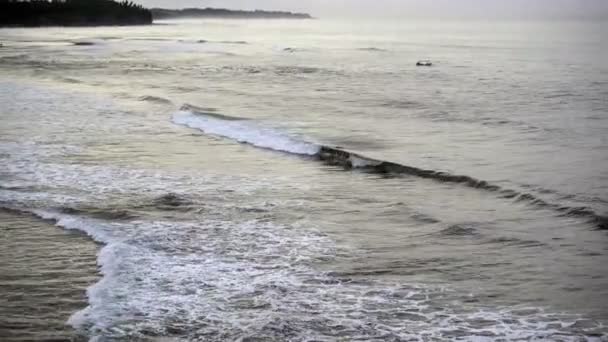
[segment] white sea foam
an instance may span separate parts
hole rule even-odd
[[[265,186],[257,180],[251,179],[188,177],[151,171],[94,166],[45,163],[36,162],[37,154],[25,149],[25,161],[15,154],[10,157],[11,164],[5,171],[21,175],[22,180],[10,184],[14,189],[0,189],[0,202],[12,204],[32,211],[64,228],[83,231],[104,245],[97,256],[103,278],[88,289],[89,307],[71,316],[69,323],[86,333],[94,340],[143,339],[153,335],[180,337],[187,340],[224,341],[252,338],[272,340],[316,341],[381,339],[388,340],[426,339],[447,340],[458,338],[471,341],[524,340],[602,341],[602,337],[584,336],[584,330],[601,331],[605,328],[537,309],[522,310],[493,308],[482,311],[465,307],[457,293],[431,286],[417,286],[368,278],[357,279],[324,273],[314,267],[315,262],[332,260],[339,249],[342,257],[358,252],[340,250],[331,239],[318,232],[306,221],[279,224],[272,219],[272,213],[281,210],[281,202],[266,206],[244,189]],[[158,220],[153,217],[127,221],[107,221],[80,215],[70,215],[48,208],[97,203],[114,203],[112,198],[121,197],[130,198],[130,203],[145,203],[143,196],[156,196],[171,190],[186,197],[193,188],[214,200],[192,200],[203,209],[174,220]],[[247,209],[234,215],[235,205]],[[19,187],[28,187],[26,191],[18,191]],[[575,323],[584,328],[572,328]]]
[[[338,248],[331,239],[311,228],[308,223],[281,225],[263,218],[237,219],[231,216],[209,219],[210,213],[185,221],[140,220],[124,222],[114,222],[55,212],[51,210],[33,210],[36,214],[64,228],[84,231],[94,239],[105,244],[97,256],[103,278],[88,289],[89,307],[71,316],[69,323],[88,334],[94,340],[123,339],[144,339],[150,336],[169,336],[210,341],[240,340],[249,338],[303,341],[329,341],[341,338],[352,340],[361,339],[405,340],[410,339],[447,340],[459,338],[474,341],[559,339],[565,341],[602,341],[600,337],[587,336],[581,339],[584,329],[570,329],[575,323],[585,327],[584,321],[534,308],[476,309],[450,305],[451,297],[459,294],[439,287],[411,285],[362,278],[356,279],[320,272],[312,265],[335,257]]]
[[[314,155],[318,153],[320,147],[318,145],[294,138],[284,133],[274,129],[261,126],[246,120],[223,120],[213,116],[204,115],[204,113],[195,113],[191,111],[181,110],[173,115],[173,122],[182,125],[192,128],[198,129],[208,134],[225,137],[243,143],[245,143],[264,148],[291,153],[305,155]]]
[[[49,158],[72,153],[58,148],[65,145],[16,144],[0,144],[3,166],[0,172],[4,188],[0,187],[0,202],[30,211],[67,229],[81,230],[104,245],[97,256],[103,278],[88,290],[89,306],[71,317],[69,322],[95,340],[148,340],[155,336],[177,337],[181,340],[217,341],[254,340],[326,341],[345,340],[466,340],[470,341],[523,340],[603,341],[599,335],[585,335],[586,331],[605,333],[606,328],[575,317],[559,315],[533,308],[481,308],[468,305],[462,294],[435,286],[407,284],[371,276],[348,276],[321,271],[316,265],[320,263],[330,268],[338,254],[343,258],[357,257],[366,251],[341,248],[329,237],[317,231],[312,223],[294,218],[279,220],[280,215],[287,215],[284,204],[277,199],[272,205],[264,205],[265,198],[255,191],[262,187],[283,185],[256,177],[211,176],[69,163]],[[226,120],[181,112],[173,119],[207,132],[260,146],[295,153],[309,154],[318,147],[244,121]],[[79,205],[89,207],[131,205],[143,209],[137,220],[103,220],[52,209]],[[152,199],[169,191],[192,201],[187,211],[155,211]],[[289,184],[289,191],[298,191],[297,184]],[[367,161],[350,160],[355,167]],[[298,211],[303,212],[307,202],[302,202]],[[52,125],[54,117],[45,118]]]

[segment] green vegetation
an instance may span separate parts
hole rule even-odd
[[[140,25],[152,23],[152,15],[150,11],[130,1],[117,2],[112,0],[51,0],[0,0],[0,26],[88,26],[111,25]]]

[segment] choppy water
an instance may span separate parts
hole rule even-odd
[[[601,341],[608,339],[608,237],[605,224],[608,211],[608,62],[603,23],[533,23],[343,22],[317,19],[313,21],[182,21],[142,28],[0,29],[0,118],[0,206],[35,214],[65,229],[83,231],[103,246],[96,258],[102,278],[87,290],[88,306],[73,313],[68,322],[81,335],[102,340],[151,340],[161,337],[199,341],[470,340],[502,340]],[[44,240],[34,240],[41,250],[27,249],[29,264],[50,257]],[[56,296],[55,289],[32,289],[32,297]],[[1,315],[20,316],[14,307],[4,302]],[[415,67],[417,59],[433,59],[433,67]],[[0,246],[11,247],[7,237]]]

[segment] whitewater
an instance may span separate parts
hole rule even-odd
[[[345,21],[258,21],[190,20],[133,28],[3,29],[0,53],[0,230],[0,286],[7,299],[0,302],[0,340],[60,338],[97,341],[159,340],[192,341],[375,341],[607,341],[608,293],[606,216],[608,209],[606,65],[595,57],[605,50],[600,27],[592,23],[571,23],[576,30],[548,22],[485,24],[372,22],[364,26]],[[430,57],[434,66],[419,69],[415,62]]]

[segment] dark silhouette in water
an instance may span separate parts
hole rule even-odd
[[[223,18],[246,19],[312,19],[311,15],[304,13],[296,13],[280,11],[269,11],[257,10],[253,11],[233,10],[217,8],[189,8],[176,10],[157,8],[151,9],[154,19],[188,18]]]
[[[578,217],[601,230],[608,230],[608,215],[600,214],[590,207],[575,207],[547,201],[533,194],[510,189],[479,179],[465,175],[461,175],[440,171],[415,167],[383,160],[375,159],[337,147],[325,145],[316,145],[319,149],[312,157],[329,165],[338,166],[348,170],[355,169],[370,173],[384,175],[389,177],[400,176],[413,176],[439,182],[457,184],[468,187],[497,194],[499,197],[519,202],[524,202],[535,207],[554,211],[558,216],[569,217]],[[189,111],[195,115],[211,117],[221,120],[246,120],[242,118],[225,116],[217,113],[209,113],[205,109],[186,104],[181,107],[181,111]],[[247,143],[257,146],[253,143],[245,141]],[[305,154],[307,158],[312,156]]]
[[[371,173],[400,175],[409,175],[433,180],[446,183],[456,183],[469,187],[491,192],[497,193],[503,198],[526,202],[537,207],[553,210],[557,212],[562,216],[583,218],[600,230],[608,230],[608,216],[598,214],[593,209],[585,207],[572,207],[548,202],[529,193],[524,193],[505,188],[465,175],[457,175],[439,171],[424,169],[386,161],[373,159],[338,148],[327,146],[321,146],[316,158],[330,165],[334,165],[343,167],[348,170],[355,168]]]
[[[18,0],[0,0],[0,26],[26,26],[30,27],[43,26],[89,26],[112,25],[143,25],[152,23],[152,15],[149,10],[130,1],[117,2],[112,0],[32,0],[28,1]]]

